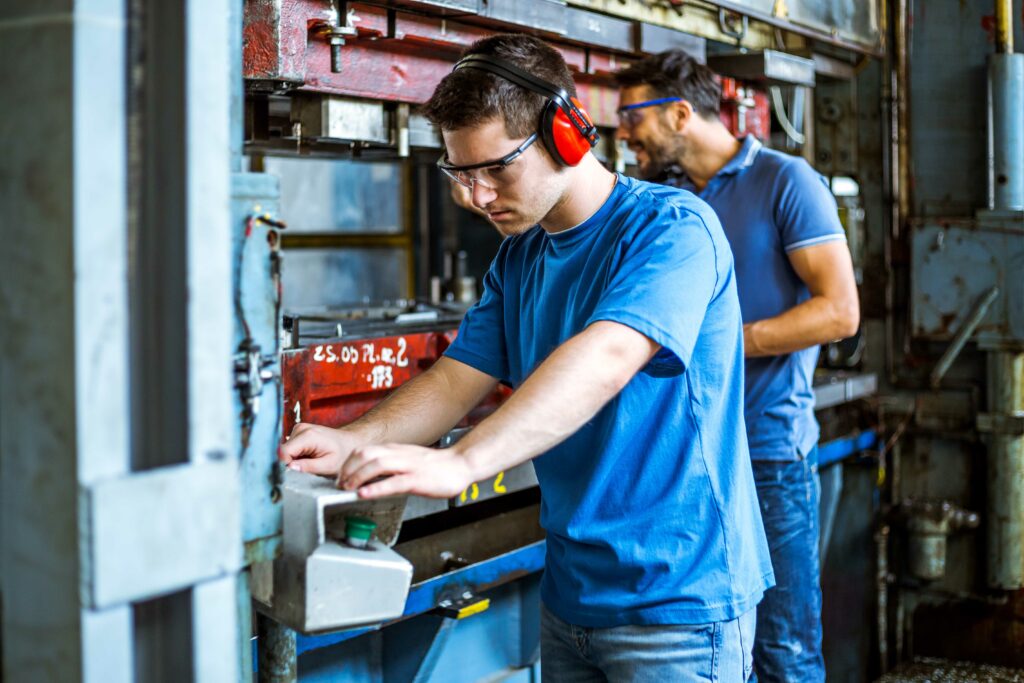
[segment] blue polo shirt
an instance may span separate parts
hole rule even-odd
[[[743,384],[742,329],[730,248],[712,209],[689,193],[620,176],[609,198],[591,218],[569,230],[549,235],[539,226],[504,241],[485,279],[481,301],[466,314],[457,338],[446,354],[516,388],[560,345],[596,321],[614,321],[637,330],[663,347],[646,367],[590,421],[562,443],[533,460],[542,493],[541,522],[547,533],[547,561],[541,589],[545,605],[561,619],[580,626],[607,627],[626,624],[705,623],[733,619],[753,608],[774,581],[754,485],[741,413]]]
[[[722,168],[697,195],[713,207],[721,222],[733,250],[740,305],[745,323],[774,317],[810,298],[810,292],[789,263],[788,255],[797,250],[831,241],[846,241],[836,204],[825,179],[803,159],[765,148],[754,136],[746,136],[737,155]],[[816,346],[790,354],[746,360],[745,418],[751,455],[754,460],[792,461],[807,455],[817,442],[821,431],[814,415],[813,375],[820,349]],[[675,184],[696,193],[694,186],[685,179]]]

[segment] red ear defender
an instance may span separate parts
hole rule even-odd
[[[575,166],[579,164],[593,145],[592,141],[580,133],[579,129],[570,119],[570,115],[554,101],[550,101],[544,112],[543,122],[541,126],[542,137],[546,147],[560,163],[569,166]],[[577,112],[582,116],[582,127],[591,128],[593,124],[589,116],[576,98],[571,98]]]
[[[465,68],[485,71],[516,84],[523,88],[541,95],[548,100],[542,113],[538,132],[545,147],[558,163],[569,166],[577,166],[589,150],[597,144],[599,136],[589,116],[582,108],[578,100],[571,97],[565,90],[532,75],[516,66],[489,55],[471,54],[462,58],[454,67],[453,71]]]

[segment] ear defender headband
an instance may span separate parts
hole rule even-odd
[[[578,100],[570,96],[566,91],[511,64],[488,55],[472,54],[460,60],[454,67],[453,72],[464,67],[488,72],[545,97],[548,101],[541,113],[538,132],[544,145],[556,161],[566,166],[577,166],[588,151],[595,146],[599,138],[596,128]]]

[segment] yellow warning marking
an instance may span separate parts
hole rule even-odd
[[[483,600],[459,609],[456,618],[461,619],[483,612],[490,608],[490,599],[483,599]]]

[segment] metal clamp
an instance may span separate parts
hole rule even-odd
[[[266,383],[279,379],[279,375],[275,370],[271,369],[277,362],[275,357],[261,354],[261,348],[250,339],[246,339],[241,344],[235,358],[235,388],[239,390],[243,402],[253,402],[258,400]]]
[[[749,25],[749,18],[745,15],[729,12],[724,9],[719,9],[718,16],[719,29],[725,35],[736,39],[738,45],[747,34]],[[741,23],[741,29],[729,28],[730,18],[731,16],[734,23],[738,16]]]
[[[452,619],[460,620],[483,612],[490,608],[490,599],[478,596],[466,589],[461,595],[454,599],[444,599],[438,605],[436,612],[442,616]]]

